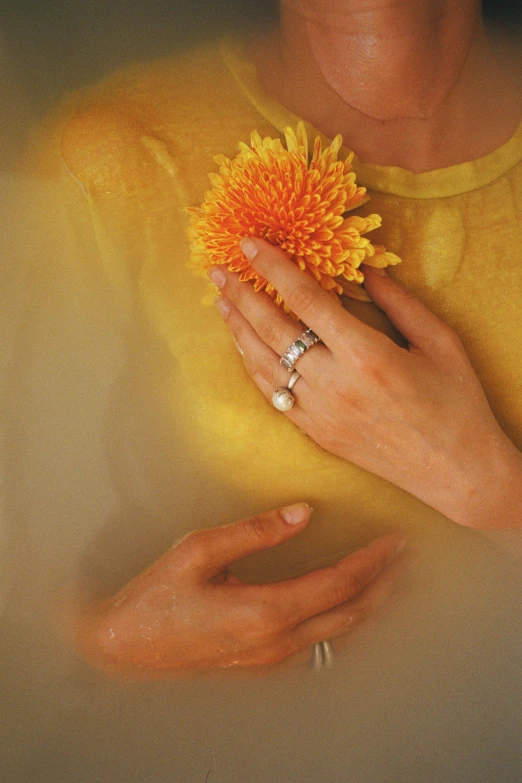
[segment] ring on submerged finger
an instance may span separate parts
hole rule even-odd
[[[311,329],[307,329],[298,339],[291,344],[281,357],[280,362],[290,372],[292,371],[295,364],[300,357],[308,350],[315,345],[320,342],[320,338]]]
[[[272,396],[272,405],[278,410],[282,412],[286,412],[292,409],[296,401],[296,399],[292,392],[292,390],[295,384],[300,377],[300,374],[295,370],[294,370],[289,380],[287,387],[282,387],[275,390]]]
[[[310,663],[312,667],[316,672],[324,668],[332,667],[333,662],[333,654],[330,642],[325,640],[314,644],[312,650],[312,655]]]

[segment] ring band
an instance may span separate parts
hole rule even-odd
[[[292,371],[295,364],[300,357],[308,350],[320,341],[320,338],[311,329],[307,329],[295,342],[291,344],[281,357],[280,362],[290,372]]]
[[[282,412],[287,412],[293,408],[296,400],[292,392],[292,390],[295,384],[300,377],[300,374],[295,370],[294,370],[289,380],[288,386],[279,388],[275,390],[272,396],[272,405],[278,410]]]
[[[312,654],[310,664],[315,671],[318,671],[324,668],[330,668],[333,664],[333,653],[330,642],[325,640],[317,643],[313,645]]]
[[[293,370],[288,383],[287,387],[286,387],[288,391],[292,391],[293,388],[298,379],[301,377],[297,370]]]

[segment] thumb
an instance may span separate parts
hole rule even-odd
[[[375,304],[384,311],[392,323],[412,346],[418,349],[424,354],[428,355],[439,347],[444,350],[447,344],[447,338],[450,328],[424,305],[421,301],[399,283],[388,276],[384,269],[377,269],[364,264],[365,287]]]
[[[217,575],[234,562],[246,556],[278,545],[298,534],[308,523],[312,510],[307,503],[301,502],[247,518],[225,526],[197,531],[186,538],[183,543],[186,557],[190,560],[194,559],[198,580],[208,581]],[[190,552],[191,546],[195,552]]]

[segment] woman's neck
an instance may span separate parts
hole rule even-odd
[[[504,143],[518,124],[521,109],[519,76],[485,35],[477,2],[472,0],[317,0],[282,0],[280,27],[252,49],[262,87],[272,96],[330,136],[342,133],[348,146],[353,147],[362,159],[370,162],[403,166],[414,171],[422,171],[449,165],[484,155]]]
[[[303,57],[302,42],[306,38],[316,63],[325,79],[346,104],[376,120],[412,118],[426,119],[434,114],[458,79],[466,61],[480,21],[480,6],[475,0],[331,0],[284,0],[281,7],[282,39],[286,52],[292,57]]]

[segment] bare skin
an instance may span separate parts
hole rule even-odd
[[[273,283],[293,312],[322,338],[324,345],[317,345],[299,360],[300,377],[295,388],[300,403],[285,415],[324,448],[392,482],[460,524],[477,528],[522,528],[522,456],[497,423],[458,336],[419,301],[383,272],[365,268],[367,291],[407,341],[407,348],[400,347],[385,335],[360,322],[288,259],[283,251],[260,239],[242,241],[241,247],[259,273]],[[217,304],[242,352],[249,373],[268,400],[274,389],[288,384],[288,375],[278,358],[302,332],[302,327],[277,307],[269,297],[240,282],[236,274],[215,266],[208,274],[225,295]]]
[[[280,29],[252,44],[251,53],[258,66],[259,78],[268,93],[331,137],[340,132],[364,160],[424,171],[486,154],[509,138],[521,116],[519,77],[510,57],[484,34],[476,0],[455,1],[335,0],[284,0]],[[278,510],[225,527],[192,534],[113,597],[83,612],[77,624],[77,640],[85,655],[102,669],[136,675],[173,674],[229,668],[270,666],[307,649],[315,642],[347,632],[383,601],[398,577],[394,559],[403,542],[395,536],[382,538],[330,569],[319,570],[298,580],[267,586],[241,584],[228,576],[227,567],[237,558],[275,545],[301,531],[309,519],[290,526]],[[231,279],[226,280],[226,294],[238,304],[230,310],[229,323],[242,341],[255,379],[266,394],[270,375],[268,356],[277,356],[268,334],[285,333],[274,312],[261,318],[264,324],[255,342],[257,314],[252,302],[243,313]],[[434,388],[451,384],[441,368],[444,356],[472,379],[458,339],[442,324],[439,331],[444,346],[435,358],[423,355],[415,340],[425,313],[412,302],[409,325],[396,321],[415,349],[402,358],[400,383],[413,391],[418,380],[413,369],[423,362],[429,367]],[[481,525],[480,516],[463,516],[463,503],[473,497],[479,473],[461,464],[455,510],[447,505],[455,489],[447,467],[459,464],[458,437],[454,443],[434,444],[424,431],[427,452],[448,451],[448,460],[435,460],[444,475],[446,498],[430,498],[433,505],[464,524]],[[481,410],[494,442],[496,458],[506,480],[520,478],[518,461],[488,417],[480,387],[472,384],[472,411]],[[371,296],[393,318],[395,298],[409,296],[368,276]],[[392,349],[379,337],[366,336],[367,344],[376,339],[382,359],[391,363]],[[306,295],[299,279],[293,297],[308,296],[307,317],[314,311],[316,290]],[[364,360],[364,347],[360,369],[367,375],[380,370]],[[280,257],[281,291],[288,268]],[[339,401],[354,391],[338,386]],[[323,444],[339,454],[340,440]],[[413,67],[419,76],[410,91]],[[403,477],[391,476],[399,486],[405,486]],[[343,419],[341,406],[329,405]],[[304,298],[293,307],[298,313],[305,302]],[[376,472],[387,473],[378,465],[368,465]],[[392,56],[399,43],[403,55]],[[431,12],[419,13],[428,4]],[[382,452],[388,456],[391,443]],[[515,511],[510,518],[517,525]]]
[[[335,565],[286,582],[267,585],[247,585],[228,573],[228,567],[239,558],[277,545],[299,534],[306,526],[310,517],[310,507],[303,503],[255,516],[231,525],[192,533],[111,598],[80,613],[75,632],[77,645],[88,660],[107,672],[134,677],[176,675],[220,669],[272,666],[324,639],[331,639],[354,628],[384,601],[397,581],[399,561],[391,567],[406,542],[395,533],[383,536]]]
[[[518,125],[522,112],[522,66],[517,47],[485,28],[480,15],[480,3],[475,0],[352,0],[282,0],[280,25],[261,40],[251,42],[250,55],[256,64],[260,81],[267,93],[332,138],[339,132],[365,162],[399,166],[418,172],[449,166],[487,154],[508,140]]]
[[[327,344],[300,360],[299,405],[287,415],[323,447],[389,480],[461,524],[476,528],[522,527],[522,456],[497,424],[457,335],[393,280],[370,273],[366,277],[369,294],[407,341],[405,350],[343,311],[313,282],[286,260],[283,253],[256,239],[258,253],[252,265],[271,282],[302,321],[313,328]],[[510,47],[485,32],[477,0],[281,0],[281,26],[251,49],[261,83],[270,95],[332,137],[339,132],[364,161],[395,165],[419,172],[459,163],[492,151],[509,138],[521,119],[521,68]],[[300,329],[265,297],[256,296],[221,267],[210,272],[226,296],[218,303],[242,351],[252,377],[266,396],[285,381],[277,358],[298,335]]]

